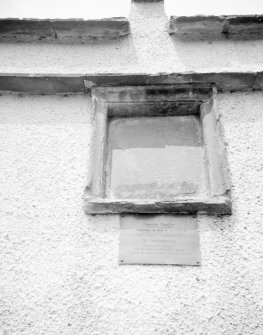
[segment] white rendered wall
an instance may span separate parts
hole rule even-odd
[[[248,15],[263,14],[263,4],[261,0],[252,0],[248,1],[242,0],[222,0],[218,1],[204,0],[186,0],[182,1],[174,0],[164,0],[165,8],[168,15],[182,16],[183,15],[189,16],[194,15]]]
[[[86,183],[91,127],[89,97],[31,96],[4,95],[0,97],[0,335],[53,335],[161,335],[207,334],[212,335],[261,335],[263,331],[263,266],[263,199],[262,195],[263,175],[262,131],[263,127],[263,93],[220,94],[218,105],[225,134],[227,155],[233,188],[233,216],[219,217],[198,216],[201,243],[202,267],[154,266],[118,266],[119,216],[87,217],[83,211],[83,193]],[[166,71],[263,70],[263,42],[179,42],[166,33],[167,21],[161,11],[161,4],[152,5],[155,10],[149,12],[145,4],[133,4],[131,20],[132,34],[130,39],[116,42],[77,46],[61,45],[0,44],[0,72],[49,72],[54,73],[81,72],[161,72]]]
[[[87,19],[97,19],[113,17],[120,17],[122,16],[127,17],[129,13],[130,5],[131,0],[65,0],[0,0],[0,18],[17,18],[24,19],[22,18],[53,19],[80,19],[78,18]]]
[[[263,201],[262,197],[263,169],[262,131],[263,127],[263,93],[236,93],[219,95],[219,106],[225,135],[229,165],[233,187],[234,212],[232,216],[220,218],[203,216],[198,216],[201,243],[202,267],[154,266],[118,266],[119,216],[105,216],[89,217],[84,214],[82,197],[86,182],[91,127],[89,99],[84,97],[1,96],[0,101],[0,160],[1,164],[0,185],[1,220],[0,253],[1,257],[0,284],[0,334],[51,335],[55,334],[86,335],[102,335],[203,334],[262,335],[263,302],[262,283],[263,279],[262,256],[263,234]]]

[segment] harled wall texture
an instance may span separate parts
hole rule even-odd
[[[262,195],[263,175],[262,131],[263,127],[263,93],[244,93],[220,94],[218,104],[226,141],[227,155],[233,188],[233,216],[220,218],[203,216],[198,217],[201,243],[202,267],[154,266],[118,266],[118,254],[119,216],[87,217],[83,211],[83,193],[86,182],[91,126],[89,97],[80,96],[32,96],[4,95],[0,99],[0,335],[53,335],[63,334],[74,335],[173,335],[177,334],[240,335],[261,335],[263,331],[263,248],[263,199]],[[166,20],[159,12],[161,4],[152,4],[152,12],[146,10],[146,5],[135,4],[131,19],[132,39],[117,43],[84,46],[26,45],[0,45],[0,69],[4,72],[90,72],[103,71],[154,72],[190,68],[199,71],[211,69],[263,70],[263,42],[193,42],[185,44],[171,38],[165,31]]]
[[[237,93],[220,95],[219,104],[227,146],[229,165],[233,186],[234,214],[230,217],[219,218],[202,216],[198,218],[200,231],[202,262],[202,267],[152,266],[118,266],[118,256],[119,216],[87,217],[82,210],[82,197],[87,175],[87,166],[91,127],[89,98],[83,97],[1,96],[0,101],[0,158],[1,164],[0,185],[1,220],[0,251],[1,256],[0,281],[0,334],[26,334],[30,335],[77,334],[93,335],[110,334],[144,335],[157,334],[262,334],[263,302],[262,284],[263,278],[262,256],[263,234],[263,201],[262,197],[263,169],[262,131],[263,127],[263,93]]]

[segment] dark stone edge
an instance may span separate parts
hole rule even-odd
[[[139,201],[121,200],[105,201],[104,199],[98,200],[85,201],[84,210],[86,214],[121,214],[130,213],[165,214],[173,213],[180,214],[195,214],[200,213],[216,215],[232,215],[232,207],[231,202],[228,198],[224,198],[219,201],[204,201],[200,200],[192,201],[176,201],[172,202],[166,201],[155,201],[149,202]]]
[[[263,15],[222,15],[216,16],[212,15],[182,16],[171,16],[169,22],[169,33],[172,34],[187,36],[191,36],[191,38],[201,35],[203,37],[211,37],[211,35],[219,35],[224,36],[227,38],[238,38],[236,37],[245,38],[263,38]]]
[[[34,41],[67,41],[72,42],[76,41],[78,42],[90,40],[120,38],[118,37],[127,36],[130,32],[130,28],[128,18],[124,17],[112,17],[114,18],[97,19],[93,20],[75,19],[20,19],[12,18],[0,19],[0,42],[7,41],[31,42]]]
[[[213,72],[211,73],[161,73],[153,75],[151,74],[113,74],[109,73],[103,74],[89,74],[83,75],[79,74],[69,75],[29,74],[12,74],[4,73],[0,74],[0,93],[15,93],[38,94],[84,94],[89,92],[92,87],[99,86],[128,86],[166,84],[201,83],[209,83],[215,85],[219,92],[254,91],[263,91],[263,72]]]

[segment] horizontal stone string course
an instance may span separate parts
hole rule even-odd
[[[128,213],[141,213],[156,214],[165,213],[196,214],[197,212],[209,214],[215,214],[222,215],[231,214],[231,206],[230,201],[221,202],[219,201],[208,201],[204,200],[203,202],[193,201],[188,200],[184,201],[176,201],[172,203],[164,201],[149,201],[146,203],[137,200],[133,202],[125,201],[113,201],[105,199],[100,199],[102,200],[85,201],[84,210],[85,208],[86,213],[93,214],[105,214]]]
[[[84,94],[89,92],[91,88],[98,85],[103,86],[147,85],[166,84],[195,83],[210,83],[216,86],[219,92],[252,91],[250,90],[263,91],[263,72],[214,72],[212,73],[171,73],[173,74],[162,73],[153,75],[143,74],[89,74],[83,75],[79,74],[71,75],[66,74],[64,75],[38,74],[34,75],[30,74],[16,74],[4,73],[0,74],[0,93],[15,93],[38,94]]]
[[[169,26],[169,33],[172,34],[181,35],[187,37],[201,37],[224,36],[227,38],[239,38],[252,39],[263,38],[263,15],[250,15],[212,16],[199,15],[195,16],[171,16]]]
[[[123,17],[118,18],[112,18],[92,20],[74,19],[19,19],[0,19],[0,42],[7,41],[32,42],[42,40],[48,41],[81,42],[99,39],[112,39],[127,36],[130,31],[128,18]]]

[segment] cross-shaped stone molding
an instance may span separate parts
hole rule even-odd
[[[87,214],[149,213],[156,214],[164,213],[187,214],[203,213],[220,215],[225,214],[231,214],[231,193],[221,124],[216,105],[217,95],[217,89],[213,84],[200,82],[187,82],[174,84],[131,86],[96,86],[91,89],[93,130],[92,134],[91,151],[88,172],[88,182],[85,191],[85,202],[84,209]],[[118,119],[122,120],[135,118],[137,123],[150,119],[154,122],[159,118],[169,118],[176,121],[176,117],[192,117],[199,120],[204,155],[203,159],[205,179],[204,184],[205,192],[198,194],[179,194],[178,196],[150,197],[136,197],[136,191],[134,196],[126,197],[112,195],[110,184],[108,180],[112,169],[109,150],[110,125],[112,121]]]

